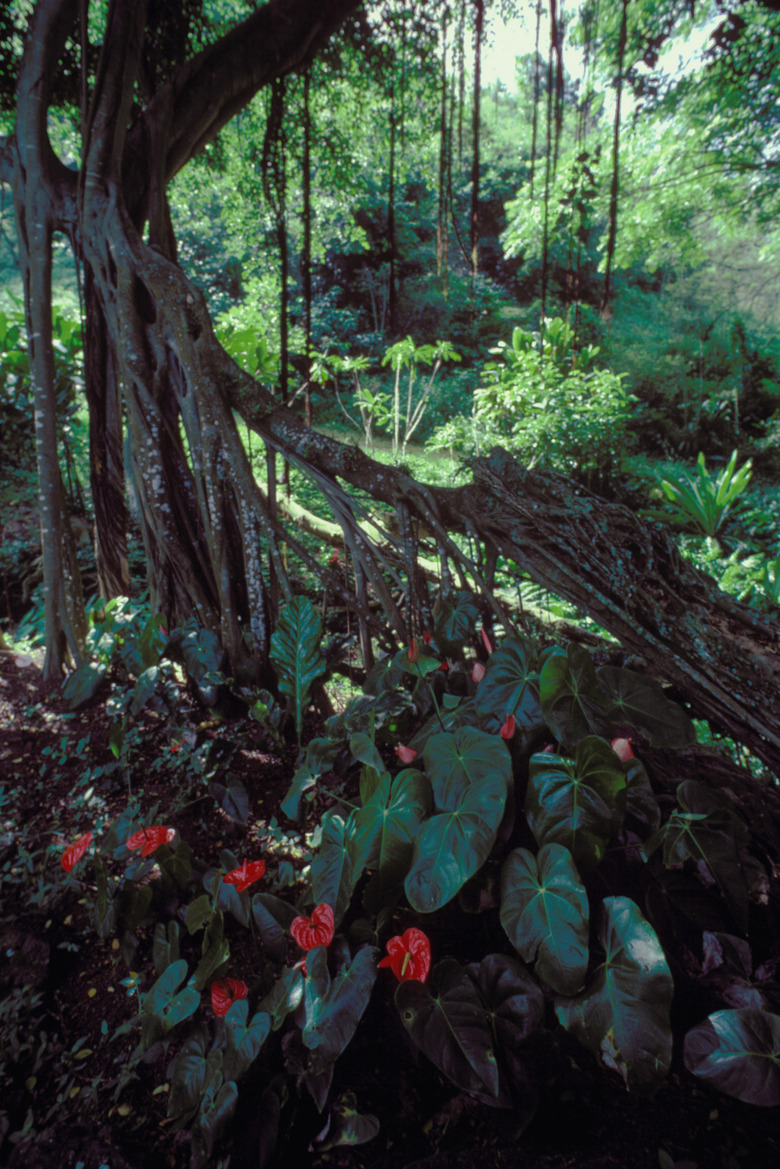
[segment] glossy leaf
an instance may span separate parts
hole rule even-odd
[[[480,615],[478,606],[471,592],[461,590],[444,603],[436,621],[434,635],[436,643],[446,652],[453,655],[457,654],[465,644],[472,639]]]
[[[510,1102],[508,1095],[511,1087],[516,1119],[529,1121],[536,1107],[536,1076],[528,1048],[528,1039],[544,1027],[545,1007],[543,994],[538,984],[524,965],[512,957],[501,954],[489,954],[478,963],[472,963],[466,969],[477,988],[491,1019],[500,1072],[500,1091],[496,1103]]]
[[[316,1075],[338,1058],[348,1045],[368,1004],[376,978],[377,966],[377,951],[372,946],[365,946],[357,952],[349,965],[341,970],[331,981],[326,964],[327,960],[325,947],[319,947],[309,953],[307,961],[307,975],[304,991],[306,1019],[302,1034],[303,1044],[314,1053],[311,1066]]]
[[[536,671],[532,669],[530,655],[525,643],[518,638],[509,638],[489,657],[484,675],[479,683],[475,699],[477,710],[483,715],[492,714],[499,722],[503,722],[507,715],[513,715],[521,732],[529,731],[542,725],[542,714],[537,688],[539,679]]]
[[[629,1089],[652,1089],[667,1073],[671,1064],[672,1040],[669,1017],[673,991],[672,977],[657,935],[633,901],[624,897],[604,898],[599,937],[605,955],[604,960],[593,972],[584,991],[575,998],[556,998],[556,1011],[560,1022],[609,1068],[618,1072]]]
[[[303,999],[304,991],[304,977],[299,968],[292,967],[284,969],[272,988],[259,1005],[259,1009],[269,1015],[273,1032],[279,1030],[289,1014],[297,1009]]]
[[[204,932],[202,947],[202,957],[196,969],[193,980],[198,991],[203,990],[224,963],[228,961],[230,954],[229,944],[224,935],[224,918],[221,911],[216,910],[209,921]]]
[[[168,1112],[169,1117],[188,1117],[198,1108],[202,1097],[215,1077],[216,1069],[207,1062],[207,1054],[211,1037],[205,1025],[200,1025],[187,1038],[173,1065]],[[221,1053],[218,1053],[220,1069],[218,1075],[221,1080]]]
[[[743,853],[746,849],[748,838],[745,826],[724,801],[695,781],[689,780],[679,784],[676,795],[682,810],[673,812],[663,829],[663,863],[669,869],[690,861],[717,884],[727,903],[737,925],[744,931],[748,927],[748,889],[745,877]]]
[[[439,909],[456,895],[465,882],[479,870],[490,854],[503,813],[506,797],[506,776],[496,771],[483,775],[476,783],[463,785],[456,776],[452,785],[445,785],[444,794],[449,800],[455,791],[462,792],[462,798],[452,810],[435,815],[423,824],[415,839],[412,865],[405,881],[405,891],[410,904],[417,912],[426,913]],[[495,740],[503,751],[501,740]]]
[[[528,822],[538,844],[560,843],[569,849],[580,872],[587,872],[596,867],[603,857],[606,845],[619,831],[624,815],[626,796],[626,780],[621,763],[607,742],[591,735],[578,743],[574,761],[546,753],[535,754],[531,759],[525,807]]]
[[[501,885],[501,923],[514,947],[526,962],[536,962],[535,974],[555,991],[565,995],[574,995],[583,984],[588,965],[589,909],[588,898],[569,850],[560,844],[552,843],[542,847],[537,857],[522,848],[514,850],[503,865]]]
[[[307,746],[303,761],[296,769],[291,785],[280,806],[283,813],[295,822],[301,818],[301,802],[305,792],[313,788],[316,784],[317,779],[331,769],[338,753],[341,744],[331,738],[316,738],[311,740]]]
[[[749,1104],[770,1107],[780,1105],[780,1016],[752,1008],[717,1011],[686,1034],[684,1046],[684,1058],[687,1069],[725,1093]]]
[[[559,652],[550,654],[542,667],[539,684],[542,714],[547,725],[560,742],[573,745],[586,736],[604,733],[608,728],[606,709],[610,700],[599,684],[590,654],[582,646],[570,645],[566,653]]]
[[[281,692],[291,700],[297,730],[300,735],[303,719],[313,682],[325,672],[326,662],[321,649],[323,632],[320,618],[308,597],[298,596],[283,607],[276,628],[271,638],[270,657],[278,676]]]
[[[433,736],[428,741],[424,750],[425,769],[433,791],[436,811],[455,812],[460,810],[470,795],[479,790],[483,795],[481,815],[488,825],[497,830],[503,815],[506,794],[512,779],[511,758],[503,742],[496,736],[470,726],[459,729],[455,734],[445,733]]]
[[[607,720],[612,727],[628,726],[639,732],[651,746],[679,749],[696,742],[695,730],[689,717],[680,705],[667,698],[659,684],[643,675],[619,667],[605,666],[596,670],[596,679],[611,701],[606,714]]]
[[[296,915],[294,908],[288,903],[271,894],[261,892],[254,895],[251,901],[251,910],[265,954],[274,962],[281,964],[286,958],[288,943],[287,939],[291,923]]]
[[[427,778],[417,769],[404,769],[392,781],[388,802],[383,806],[376,805],[362,809],[357,816],[360,832],[371,833],[373,844],[372,862],[375,872],[364,893],[364,903],[369,912],[376,912],[394,901],[402,887],[404,879],[411,865],[414,851],[414,842],[421,826],[429,815],[432,807],[432,792]]]
[[[242,782],[233,776],[227,778],[227,784],[219,783],[212,781],[209,786],[209,791],[219,806],[234,823],[244,826],[249,822],[251,811],[248,793]]]
[[[399,983],[394,999],[405,1029],[416,1046],[458,1087],[484,1102],[494,1104],[498,1102],[500,1091],[498,1064],[494,1050],[491,1017],[473,980],[465,969],[449,958],[435,967],[428,982],[408,981]]]
[[[182,958],[171,964],[156,981],[143,999],[141,1009],[141,1045],[143,1050],[147,1050],[177,1024],[192,1015],[200,1004],[200,994],[194,986],[187,986],[178,993],[178,988],[187,976],[187,963]]]
[[[324,1140],[316,1142],[318,1150],[325,1152],[333,1148],[357,1146],[368,1142],[378,1135],[380,1128],[379,1120],[373,1114],[360,1114],[357,1110],[357,1101],[353,1092],[344,1092],[335,1103],[331,1111],[331,1123]]]
[[[646,836],[651,832],[657,831],[661,818],[660,808],[646,771],[641,761],[635,757],[622,765],[626,778],[626,820],[634,821],[642,836]]]
[[[238,1081],[258,1056],[271,1030],[271,1020],[266,1012],[257,1012],[248,1022],[248,1005],[246,999],[238,999],[230,1008],[225,1017],[226,1046],[224,1056],[223,1073],[226,1081]]]
[[[311,863],[311,885],[313,898],[318,903],[325,903],[333,908],[336,924],[339,924],[350,901],[357,875],[353,874],[353,867],[350,844],[355,822],[352,815],[347,823],[337,814],[331,814],[324,820],[321,841]]]
[[[158,922],[155,927],[153,941],[153,962],[156,975],[161,975],[168,966],[179,959],[180,953],[180,925],[175,921],[169,921],[166,928],[165,922]]]

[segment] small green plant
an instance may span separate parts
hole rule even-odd
[[[685,475],[661,479],[660,486],[673,508],[672,521],[685,525],[692,523],[705,535],[713,537],[722,525],[736,500],[747,488],[752,472],[752,462],[750,458],[737,470],[737,452],[735,448],[726,467],[718,474],[707,472],[704,452],[699,452],[695,478]]]

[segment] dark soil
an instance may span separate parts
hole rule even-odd
[[[122,1079],[124,1066],[136,1043],[131,1028],[138,1004],[122,981],[131,973],[115,940],[100,941],[88,923],[83,887],[61,881],[61,849],[103,818],[107,824],[124,810],[129,797],[127,778],[116,773],[92,783],[87,770],[110,762],[109,733],[112,719],[102,694],[86,710],[71,712],[55,688],[43,687],[36,665],[0,652],[0,1007],[19,1002],[16,1031],[5,1014],[0,1033],[9,1050],[0,1053],[0,1164],[28,1169],[135,1169],[185,1169],[189,1142],[167,1133],[165,1083],[170,1054]],[[595,1074],[589,1055],[559,1030],[560,1048],[545,1054],[534,1113],[492,1110],[458,1093],[406,1042],[388,989],[379,984],[355,1040],[337,1066],[335,1092],[354,1091],[360,1110],[380,1120],[379,1136],[359,1148],[322,1151],[314,1141],[324,1123],[306,1094],[285,1104],[280,1144],[272,1165],[380,1169],[504,1169],[771,1169],[780,1163],[778,1110],[747,1106],[701,1086],[679,1066],[650,1100],[627,1095],[618,1079]],[[231,772],[248,791],[252,816],[244,827],[233,823],[175,760],[181,749],[164,720],[145,716],[132,756],[131,791],[145,814],[157,806],[156,820],[176,828],[202,866],[215,863],[226,846],[240,856],[272,855],[299,870],[305,859],[303,844],[278,809],[294,770],[296,747],[272,744],[260,724],[237,718],[218,718],[189,701],[179,715],[192,751],[207,740],[222,744]],[[242,1087],[238,1112],[231,1128],[230,1169],[259,1165],[255,1128],[261,1106],[253,1068]],[[235,970],[253,961],[246,930],[231,938]],[[138,972],[148,978],[150,945],[139,929]],[[171,766],[155,771],[155,762],[166,756]],[[319,811],[334,799],[325,791]],[[280,895],[295,900],[295,885]],[[273,817],[289,838],[270,826]]]

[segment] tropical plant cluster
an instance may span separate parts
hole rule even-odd
[[[284,1138],[285,1103],[293,1093],[308,1094],[330,1127],[325,1147],[369,1141],[379,1132],[376,1117],[360,1111],[360,1084],[344,1085],[335,1072],[373,999],[380,1001],[387,1035],[415,1046],[453,1088],[490,1108],[514,1110],[518,1135],[534,1114],[540,1085],[562,1074],[556,1036],[564,1029],[590,1053],[592,1074],[620,1077],[630,1092],[651,1092],[668,1075],[674,1058],[702,1080],[748,1104],[772,1107],[780,1103],[780,1001],[766,860],[735,805],[692,779],[662,791],[641,759],[655,748],[682,749],[696,738],[689,717],[654,682],[629,670],[594,664],[589,652],[486,628],[474,597],[461,592],[441,609],[433,629],[376,666],[363,690],[306,745],[282,810],[311,830],[311,860],[291,896],[265,889],[273,861],[223,850],[218,866],[205,867],[166,823],[139,823],[133,807],[111,823],[94,823],[61,853],[59,866],[84,901],[88,930],[117,941],[131,972],[121,981],[139,1009],[121,1030],[136,1040],[116,1099],[141,1063],[164,1069],[170,1131],[188,1134],[192,1166],[210,1165],[230,1143],[232,1117],[245,1090],[263,1102],[259,1147],[270,1149]],[[323,676],[320,620],[310,601],[301,597],[284,614],[274,649],[288,718],[299,727],[315,681]],[[124,721],[162,690],[168,641],[154,618],[124,636],[120,649],[157,661],[138,674]],[[307,810],[319,785],[335,772],[342,798],[314,824]],[[240,819],[242,802],[236,791],[222,806]],[[72,686],[74,705],[90,700],[88,690]]]

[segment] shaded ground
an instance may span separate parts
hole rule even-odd
[[[188,1143],[166,1135],[166,1058],[127,1074],[124,1062],[136,1043],[130,1030],[137,1008],[135,997],[122,982],[131,973],[113,940],[101,941],[89,926],[79,884],[65,882],[59,862],[63,847],[102,818],[108,823],[135,799],[141,811],[176,828],[205,868],[227,847],[240,855],[275,856],[276,892],[295,900],[294,877],[306,860],[304,841],[277,810],[294,770],[295,747],[271,743],[259,723],[215,718],[189,702],[179,714],[187,735],[171,739],[167,722],[146,714],[134,747],[130,772],[94,773],[114,759],[108,744],[112,717],[100,695],[87,710],[71,713],[55,691],[42,687],[37,667],[0,652],[0,1041],[0,1164],[37,1169],[184,1167],[188,1162]],[[561,1049],[549,1053],[550,1081],[536,1084],[540,1106],[524,1132],[522,1116],[485,1108],[458,1094],[406,1042],[388,990],[379,983],[363,1025],[337,1070],[336,1090],[357,1093],[360,1111],[374,1113],[382,1124],[377,1138],[360,1148],[325,1151],[309,1147],[323,1123],[308,1098],[290,1101],[284,1137],[273,1164],[284,1166],[330,1165],[350,1169],[470,1169],[489,1164],[498,1169],[692,1169],[768,1169],[780,1163],[778,1111],[747,1106],[704,1088],[679,1067],[650,1101],[627,1095],[619,1081],[591,1075],[590,1057],[561,1031]],[[244,827],[231,821],[192,774],[193,762],[206,747],[224,760],[249,793],[250,818]],[[259,1164],[253,1130],[258,1105],[250,1075],[242,1086],[229,1169]],[[239,969],[249,935],[237,931],[232,954]],[[138,961],[148,964],[148,946],[140,945]],[[319,810],[333,798],[325,792]],[[278,879],[294,883],[285,892]]]

